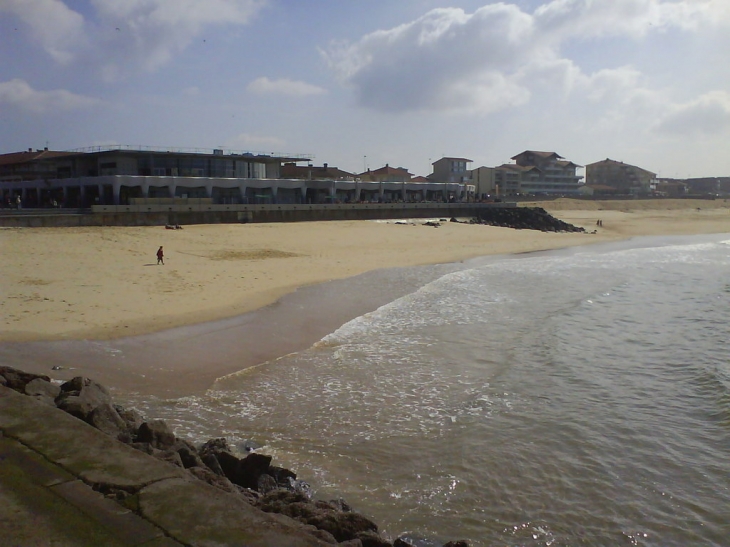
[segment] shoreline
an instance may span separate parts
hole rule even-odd
[[[553,233],[446,222],[438,228],[423,226],[424,218],[403,226],[403,221],[339,221],[283,224],[195,225],[171,232],[160,227],[26,228],[0,230],[0,245],[10,259],[0,264],[0,285],[5,296],[0,302],[2,325],[0,342],[55,340],[111,340],[238,316],[270,305],[296,289],[381,269],[453,263],[481,256],[522,253],[619,240],[642,235],[673,235],[730,232],[730,205],[726,201],[646,200],[591,202],[563,199],[526,205],[543,207],[560,220],[585,228],[587,234]],[[165,248],[165,266],[156,266],[154,253],[161,243]],[[604,226],[595,226],[600,217]]]
[[[350,320],[417,289],[425,271],[434,278],[460,267],[464,262],[482,257],[516,255],[627,240],[633,237],[730,233],[730,207],[723,201],[722,206],[702,212],[691,208],[636,211],[554,209],[548,211],[558,218],[591,231],[598,217],[605,223],[596,234],[549,233],[446,222],[439,228],[367,221],[255,227],[270,251],[264,259],[252,248],[256,241],[235,242],[246,226],[189,227],[182,231],[194,238],[222,234],[228,259],[202,259],[186,273],[220,279],[208,295],[213,302],[233,279],[238,268],[248,267],[247,277],[261,277],[227,306],[204,309],[206,292],[201,288],[186,302],[173,302],[180,294],[163,283],[171,261],[165,266],[139,268],[137,254],[132,254],[132,266],[160,284],[150,296],[127,329],[104,325],[96,329],[53,332],[54,322],[41,322],[31,338],[11,329],[0,336],[0,356],[6,364],[35,373],[50,374],[62,380],[81,374],[123,391],[176,398],[208,389],[217,379],[305,348]],[[115,312],[114,305],[127,305],[137,300],[118,294],[112,264],[97,267],[110,278],[102,280],[112,295],[103,307],[103,293],[88,291],[79,304],[102,315]],[[92,271],[81,269],[75,282],[92,284],[94,246],[73,253]],[[48,244],[78,238],[77,230],[62,234],[31,229],[24,234]],[[44,281],[39,270],[6,263],[2,272]],[[58,297],[51,293],[40,301],[40,312],[58,318]],[[47,284],[18,286],[35,291],[64,288],[50,279]],[[153,313],[164,298],[173,313],[166,319]],[[125,243],[126,229],[113,228],[106,236]],[[133,229],[134,233],[155,241],[155,229]],[[69,303],[61,319],[74,320],[74,306]],[[299,241],[307,250],[307,257],[291,251]],[[358,246],[352,244],[352,235],[373,239]],[[307,243],[312,232],[328,239]],[[12,310],[12,296],[2,306]],[[418,266],[420,279],[411,279]],[[468,234],[469,241],[453,241]],[[134,287],[134,279],[120,289]],[[51,364],[62,368],[51,373]],[[221,249],[207,249],[210,256]],[[191,304],[198,309],[183,309]]]

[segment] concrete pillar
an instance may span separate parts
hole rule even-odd
[[[141,183],[142,197],[145,199],[149,198],[149,183],[145,182]]]
[[[115,180],[113,183],[113,199],[114,205],[119,205],[120,203],[120,191],[121,183]]]
[[[240,200],[243,204],[247,203],[246,188],[246,186],[242,183],[240,183],[238,187],[240,196]]]
[[[80,184],[79,201],[79,207],[84,207],[86,204],[86,187],[84,184]]]

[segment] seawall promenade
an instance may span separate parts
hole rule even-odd
[[[157,200],[141,200],[131,205],[99,205],[87,210],[56,210],[50,209],[0,210],[0,227],[123,226],[150,226],[204,224],[289,222],[430,218],[475,217],[479,211],[492,208],[515,208],[515,203],[383,203],[333,204],[275,204],[241,205],[212,204],[202,200],[176,200],[172,203],[161,203]]]

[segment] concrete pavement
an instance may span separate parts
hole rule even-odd
[[[184,470],[134,449],[108,436],[82,421],[58,409],[0,385],[0,536],[3,546],[15,547],[38,546],[130,546],[163,547],[181,545],[212,547],[224,546],[279,547],[320,547],[331,545],[315,536],[312,529],[284,516],[262,512],[239,497],[209,485],[193,477]]]

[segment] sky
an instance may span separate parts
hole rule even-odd
[[[0,0],[0,154],[44,147],[55,150],[114,145],[214,149],[308,156],[316,166],[325,163],[353,173],[384,166],[405,167],[415,175],[429,175],[432,163],[443,156],[470,158],[472,167],[501,165],[524,150],[552,151],[582,166],[608,158],[639,166],[666,177],[730,176],[730,0],[396,0]]]

